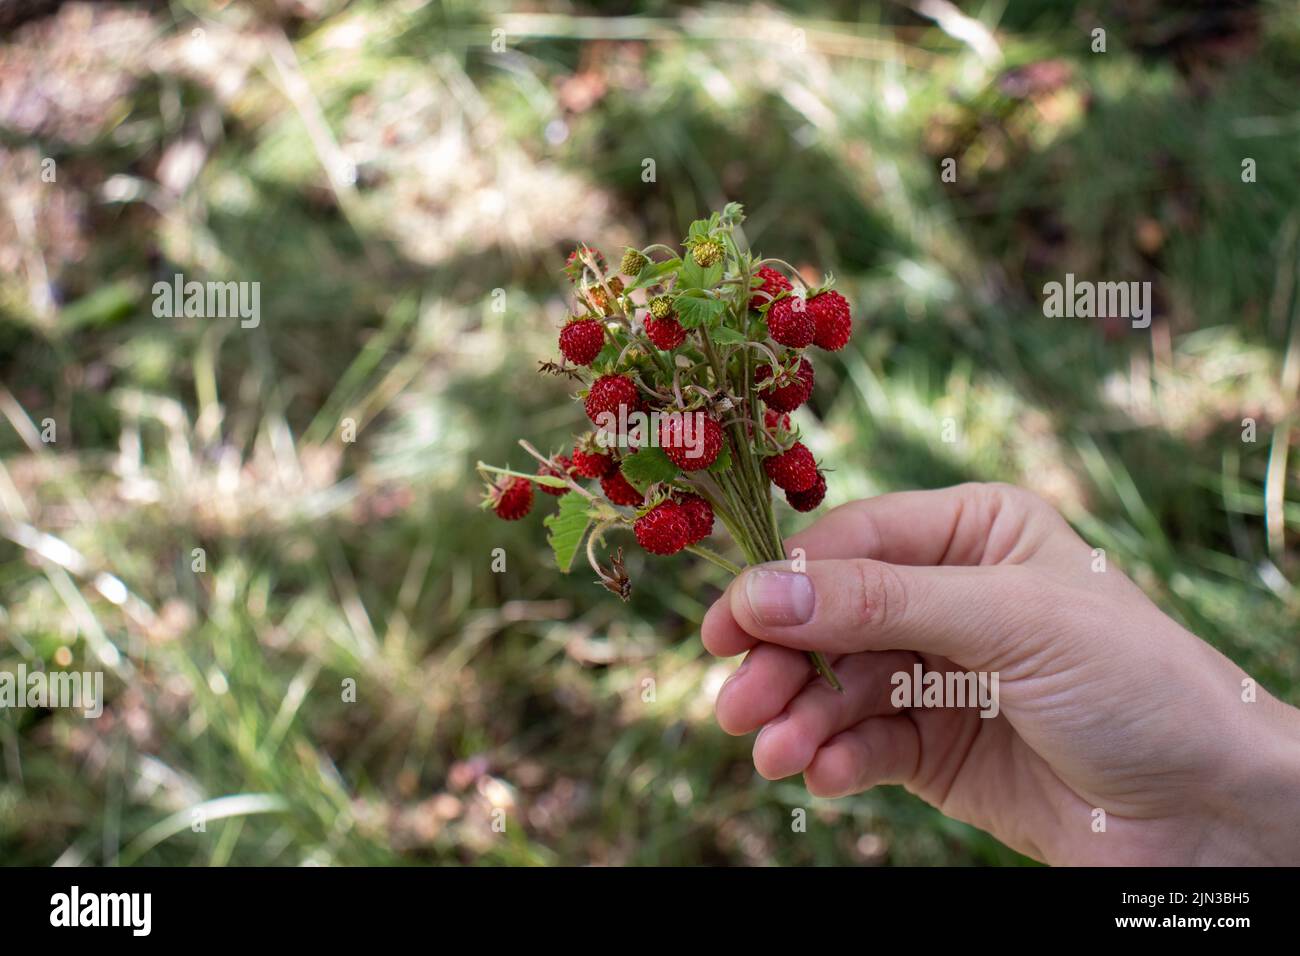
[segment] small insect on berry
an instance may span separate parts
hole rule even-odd
[[[708,501],[699,495],[691,494],[683,494],[677,499],[686,514],[690,531],[688,545],[695,544],[707,537],[712,533],[714,521],[714,512]]]
[[[696,264],[703,268],[710,268],[722,260],[726,251],[724,244],[718,239],[709,237],[693,244],[691,250],[692,257]]]
[[[612,504],[627,506],[640,506],[645,497],[630,484],[620,470],[615,470],[600,479],[600,484],[602,491]]]
[[[566,359],[576,365],[589,366],[596,360],[604,346],[605,340],[605,327],[602,321],[592,318],[575,318],[564,325],[559,336],[559,349]]]
[[[647,336],[655,347],[661,350],[670,351],[682,345],[686,338],[687,332],[673,315],[669,315],[661,319],[650,315],[645,318],[643,325]]]
[[[724,441],[723,431],[717,421],[702,410],[680,412],[670,412],[661,417],[658,437],[659,445],[669,459],[681,469],[689,471],[703,470],[711,466],[717,458]]]
[[[782,345],[792,348],[804,348],[813,343],[816,333],[816,323],[805,302],[798,297],[788,296],[773,303],[767,313],[767,325],[771,338]]]
[[[814,387],[814,376],[813,367],[809,361],[801,358],[797,372],[783,384],[777,385],[773,379],[773,372],[769,365],[758,365],[755,374],[755,384],[768,383],[761,387],[759,394],[767,405],[780,412],[792,412],[810,398]]]
[[[637,250],[628,248],[623,256],[620,265],[620,273],[630,277],[636,277],[645,267],[649,261],[647,257]]]
[[[843,348],[850,339],[852,331],[852,320],[849,302],[837,291],[826,291],[808,300],[807,309],[814,319],[816,329],[814,343],[819,347],[829,351],[837,351]]]
[[[813,510],[821,504],[827,491],[827,484],[823,473],[818,471],[813,485],[805,491],[799,492],[786,491],[786,499],[791,507],[800,512],[808,512]]]
[[[585,412],[592,423],[612,430],[634,412],[640,409],[641,403],[636,386],[632,379],[624,375],[611,374],[599,377],[592,383],[584,403]]]
[[[541,464],[538,469],[538,475],[547,477],[564,478],[568,477],[572,467],[572,460],[563,454],[552,457],[552,464]],[[570,490],[566,487],[552,487],[548,485],[539,483],[540,489],[546,494],[559,497]]]
[[[795,442],[788,451],[763,459],[764,470],[773,483],[787,492],[801,492],[806,491],[815,485],[818,473],[816,462],[810,450],[800,442]]]
[[[691,535],[691,526],[686,510],[676,502],[668,499],[635,520],[633,528],[637,540],[648,553],[659,555],[669,555],[677,553],[688,545]]]
[[[749,304],[750,309],[756,310],[767,304],[783,292],[792,291],[793,287],[791,282],[781,273],[772,267],[764,266],[757,271],[756,277],[762,279],[762,284],[755,289]]]
[[[531,509],[534,496],[532,482],[525,478],[505,476],[494,484],[488,496],[488,501],[496,515],[504,520],[512,521],[521,519],[527,515]]]

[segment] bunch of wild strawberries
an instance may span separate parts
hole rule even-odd
[[[827,491],[825,475],[791,423],[790,414],[810,398],[815,378],[808,347],[837,351],[847,344],[853,328],[849,302],[829,284],[809,289],[794,268],[780,260],[758,259],[740,248],[733,233],[744,217],[739,204],[691,225],[682,251],[658,244],[626,251],[614,275],[599,252],[582,244],[569,257],[565,272],[576,287],[578,309],[559,332],[560,361],[542,362],[542,371],[567,376],[583,385],[577,395],[593,428],[577,437],[571,451],[544,456],[520,442],[540,463],[533,475],[480,465],[490,482],[484,504],[506,521],[525,517],[534,502],[534,486],[561,499],[561,508],[547,522],[559,566],[566,571],[585,539],[588,560],[605,585],[626,597],[628,585],[620,551],[607,569],[594,552],[611,529],[629,528],[645,551],[664,556],[688,549],[733,571],[739,568],[701,544],[720,519],[751,564],[785,557],[772,506],[771,484],[781,489],[792,508],[805,513],[819,506]]]

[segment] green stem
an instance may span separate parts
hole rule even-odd
[[[734,576],[740,574],[744,568],[729,561],[715,552],[700,545],[689,545],[685,550],[697,555],[724,569]]]

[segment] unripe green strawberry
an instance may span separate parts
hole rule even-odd
[[[721,261],[725,254],[725,246],[720,240],[711,237],[695,243],[692,247],[691,254],[696,264],[703,268],[709,268]]]
[[[649,305],[649,310],[653,318],[660,320],[673,315],[672,300],[667,296],[657,296],[650,300]]]
[[[629,248],[623,255],[620,265],[620,272],[630,277],[636,277],[649,262],[646,256],[637,250]]]

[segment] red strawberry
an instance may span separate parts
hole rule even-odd
[[[660,446],[671,461],[683,470],[692,471],[708,468],[716,459],[723,444],[724,438],[721,426],[705,412],[697,410],[686,412],[669,412],[661,418],[658,438]]]
[[[638,506],[643,503],[644,496],[629,483],[620,470],[615,470],[600,479],[601,489],[610,502],[617,505]]]
[[[588,417],[594,424],[608,426],[611,430],[621,425],[626,416],[640,409],[641,404],[636,385],[629,377],[622,375],[604,375],[594,381],[585,400],[585,410]],[[613,420],[602,423],[601,419],[602,415],[613,415]]]
[[[532,482],[525,478],[507,476],[495,484],[489,494],[488,500],[497,516],[505,520],[518,520],[526,516],[531,509],[534,495]]]
[[[760,390],[760,396],[769,406],[781,412],[791,412],[807,401],[813,392],[814,378],[813,367],[807,359],[800,359],[799,368],[792,381],[782,385],[769,384]],[[770,365],[761,365],[756,368],[755,384],[771,379],[773,374]]]
[[[822,472],[818,471],[813,485],[805,491],[799,492],[786,491],[786,500],[794,509],[800,512],[810,512],[820,505],[824,498],[827,490],[827,483]]]
[[[773,303],[766,314],[769,333],[772,339],[785,346],[792,348],[803,348],[813,343],[816,333],[816,324],[802,299],[794,297],[787,297]]]
[[[562,328],[559,338],[559,348],[565,358],[577,365],[588,366],[594,362],[603,348],[605,339],[605,328],[602,322],[593,318],[577,318],[570,321]]]
[[[669,315],[661,319],[657,319],[648,314],[644,321],[644,325],[647,336],[656,348],[667,351],[677,348],[685,341],[687,332],[673,315]]]
[[[765,471],[774,484],[786,491],[801,492],[807,491],[815,485],[818,473],[817,466],[812,454],[801,442],[795,442],[788,451],[764,459],[763,466]]]
[[[708,501],[699,495],[691,494],[683,494],[678,500],[686,514],[690,530],[689,544],[694,544],[709,536],[712,532],[714,520],[714,512]]]
[[[813,315],[816,331],[814,341],[817,346],[829,351],[839,351],[850,339],[852,328],[852,321],[849,303],[841,294],[835,291],[826,291],[814,297],[807,302],[807,311]]]
[[[769,431],[773,431],[782,430],[789,431],[791,427],[791,420],[788,412],[782,412],[776,409],[769,407],[765,407],[764,412],[764,424]]]
[[[637,540],[647,552],[659,555],[670,555],[678,552],[687,546],[691,536],[692,528],[687,512],[679,503],[669,500],[656,506],[636,520],[633,527]]]
[[[612,454],[601,449],[593,435],[588,435],[575,444],[572,457],[573,473],[584,478],[601,478],[617,467]]]
[[[566,456],[561,454],[553,457],[551,465],[544,464],[539,466],[538,474],[544,476],[563,478],[567,477],[572,468],[572,461]],[[561,496],[570,489],[554,487],[539,483],[539,487],[544,493],[555,496]]]
[[[763,279],[762,285],[755,289],[750,301],[749,307],[756,310],[762,307],[782,292],[787,291],[792,291],[793,287],[789,279],[772,267],[764,266],[759,269],[756,276]],[[770,298],[759,295],[759,293],[767,293]]]

